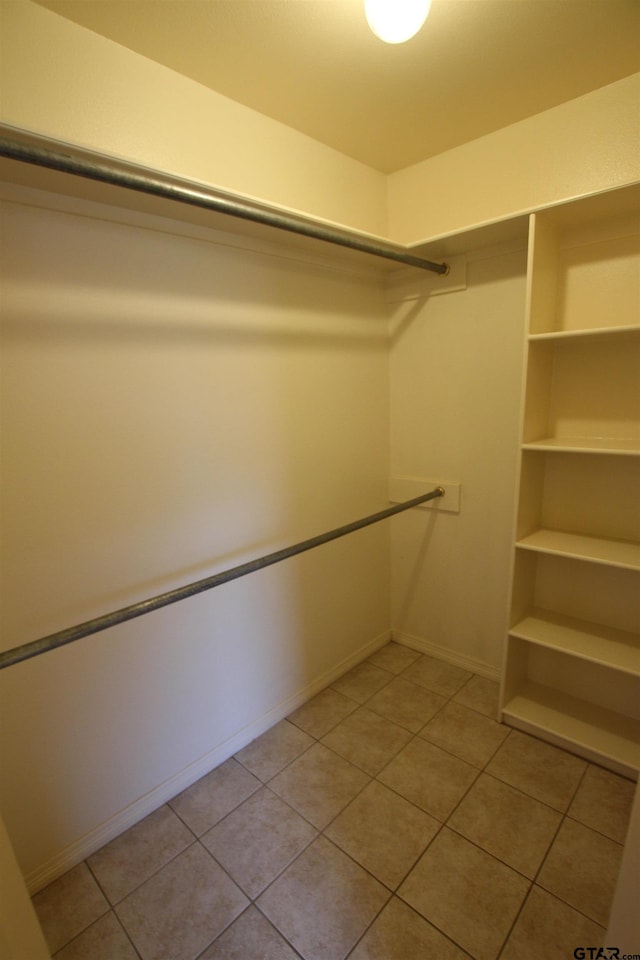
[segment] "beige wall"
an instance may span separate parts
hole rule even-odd
[[[489,676],[497,677],[505,631],[516,473],[524,320],[526,249],[503,254],[493,249],[471,255],[466,269],[467,289],[393,305],[390,363],[391,391],[391,476],[440,479],[462,484],[459,514],[430,510],[412,511],[395,519],[392,529],[392,624],[395,636],[427,652]]]
[[[388,468],[388,377],[386,308],[379,279],[297,257],[290,247],[231,246],[225,236],[137,214],[111,215],[103,209],[56,200],[18,189],[4,206],[2,383],[3,539],[3,643],[13,646],[287,545],[380,509],[386,501]],[[23,871],[37,885],[216,765],[389,637],[389,531],[383,524],[0,674],[3,742],[2,813]]]
[[[386,234],[386,200],[384,175],[238,103],[63,18],[25,0],[0,2],[0,118],[3,122],[129,160],[375,234]]]
[[[388,176],[389,234],[392,239],[404,243],[415,243],[593,192],[601,191],[640,179],[640,73]]]

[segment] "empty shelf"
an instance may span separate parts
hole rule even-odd
[[[531,643],[546,647],[629,673],[640,676],[640,635],[607,627],[602,625],[544,610],[535,609],[509,631],[511,636],[517,637]]]
[[[533,333],[529,335],[529,340],[533,341],[567,339],[589,337],[603,337],[632,335],[640,333],[640,325],[634,324],[627,325],[568,329],[550,331],[539,333]]]
[[[583,756],[595,760],[609,760],[608,766],[613,767],[624,775],[636,778],[640,767],[640,722],[528,680],[522,686],[519,692],[503,708],[504,717],[514,725],[531,732],[543,732],[556,742],[574,749]]]
[[[632,542],[591,537],[551,530],[541,529],[517,541],[518,548],[544,553],[557,555],[619,567],[640,570],[640,545]]]
[[[526,442],[521,445],[524,450],[536,450],[558,452],[597,453],[638,456],[640,455],[640,446],[637,440],[633,438],[603,438],[575,437],[549,437],[538,440]]]

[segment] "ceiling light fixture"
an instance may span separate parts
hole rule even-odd
[[[365,14],[369,25],[374,34],[386,43],[395,44],[405,42],[418,32],[427,18],[431,5],[431,0],[364,0]]]

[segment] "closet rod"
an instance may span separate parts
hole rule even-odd
[[[445,492],[441,486],[427,493],[298,543],[236,566],[211,576],[128,606],[50,635],[0,653],[0,670],[127,621],[141,616],[262,569],[370,525],[431,500],[444,496]]]
[[[179,202],[308,237],[446,276],[449,270],[448,265],[413,256],[401,248],[380,241],[365,239],[359,235],[275,211],[244,200],[221,196],[201,185],[182,180],[157,172],[149,172],[140,167],[63,144],[41,136],[14,131],[7,135],[5,127],[0,138],[0,156],[13,160]]]

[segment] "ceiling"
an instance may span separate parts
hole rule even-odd
[[[35,0],[43,6],[383,172],[392,172],[640,71],[640,0],[435,0],[421,33],[403,45],[388,45],[377,39],[367,27],[361,0]]]

